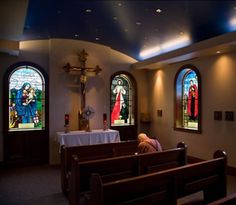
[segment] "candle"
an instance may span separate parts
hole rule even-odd
[[[103,115],[103,121],[106,121],[107,119],[107,114],[105,112]]]
[[[107,130],[107,114],[105,112],[103,115],[103,130]]]
[[[69,114],[65,114],[65,125],[69,125]]]

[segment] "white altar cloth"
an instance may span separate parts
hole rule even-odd
[[[64,145],[68,147],[70,146],[87,145],[97,144],[106,143],[119,142],[120,140],[120,138],[119,131],[110,129],[106,130],[105,131],[101,129],[96,129],[98,130],[93,130],[90,132],[82,131],[71,131],[67,133],[63,132],[57,132],[56,140],[61,146]]]

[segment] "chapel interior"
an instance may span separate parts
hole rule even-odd
[[[137,140],[138,133],[144,133],[153,138],[157,138],[164,150],[175,148],[180,141],[187,145],[187,161],[193,163],[212,159],[216,150],[223,150],[227,156],[227,195],[236,192],[236,137],[236,122],[234,116],[236,109],[236,1],[193,1],[189,0],[177,1],[128,1],[116,0],[112,1],[56,0],[45,1],[37,0],[0,0],[0,78],[1,86],[0,97],[1,101],[0,118],[0,193],[0,204],[22,204],[70,204],[60,192],[61,145],[75,146],[74,141],[62,137],[81,131],[89,135],[94,132],[102,133],[107,132],[109,136],[116,135],[111,139],[94,137],[90,144]],[[38,177],[48,176],[53,182],[37,182],[39,187],[49,186],[39,196],[34,200],[29,191],[18,196],[17,181],[21,179],[20,174],[25,177],[37,172]],[[20,191],[25,191],[29,185],[25,184]],[[87,143],[83,138],[79,143]],[[25,94],[27,85],[30,91]],[[19,105],[24,97],[23,105]],[[10,194],[16,196],[11,199]],[[20,109],[24,109],[23,115]]]

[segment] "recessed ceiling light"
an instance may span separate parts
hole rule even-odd
[[[75,34],[74,37],[78,38],[79,36],[79,34]]]
[[[136,22],[136,25],[141,25],[141,22]]]
[[[87,9],[85,10],[87,13],[91,13],[93,11],[91,9]]]
[[[122,3],[118,3],[118,6],[122,6]]]
[[[218,51],[215,52],[218,54],[220,54],[222,52],[218,50]]]
[[[157,9],[156,10],[157,13],[161,13],[163,11],[159,8]]]
[[[101,39],[98,37],[96,37],[95,40],[98,41]]]
[[[116,16],[113,17],[114,20],[118,20],[118,17]]]

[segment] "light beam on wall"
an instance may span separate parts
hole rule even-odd
[[[163,43],[163,44],[147,49],[140,52],[140,56],[142,59],[146,59],[154,56],[159,55],[163,53],[178,49],[188,45],[191,43],[190,38],[188,35],[184,35],[184,36],[179,37]]]
[[[234,18],[231,18],[229,22],[229,26],[231,31],[235,31],[236,29],[236,17],[232,17]]]
[[[145,58],[149,56],[150,57],[154,55],[152,54],[156,54],[159,53],[161,49],[160,46],[158,46],[145,50],[141,52],[140,53],[140,57],[144,59]]]

